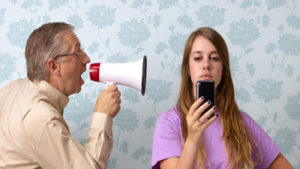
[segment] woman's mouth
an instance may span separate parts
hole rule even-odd
[[[202,80],[212,80],[212,76],[210,75],[201,75],[200,78]]]

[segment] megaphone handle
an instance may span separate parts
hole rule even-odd
[[[116,82],[104,82],[105,87],[104,88],[106,89],[110,86],[116,84]]]

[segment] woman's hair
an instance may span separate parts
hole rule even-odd
[[[74,27],[66,23],[60,22],[54,22],[52,23],[48,23],[43,25],[32,32],[28,39],[26,44],[25,55],[27,67],[27,76],[31,81],[38,80],[36,81],[44,80],[48,80],[49,71],[46,65],[49,58],[53,58],[57,55],[61,54],[68,51],[72,47],[64,42],[63,36],[66,31],[73,31]]]
[[[193,32],[189,37],[186,43],[181,68],[181,83],[178,103],[178,107],[182,117],[182,128],[184,141],[187,137],[187,126],[186,117],[190,107],[195,101],[193,90],[193,84],[191,80],[189,69],[189,60],[192,46],[196,37],[201,36],[209,40],[214,45],[217,50],[223,65],[222,78],[216,90],[215,99],[215,104],[220,113],[220,117],[223,128],[223,137],[225,141],[225,145],[229,164],[229,168],[244,168],[245,165],[249,168],[254,168],[255,164],[252,158],[252,152],[259,160],[259,154],[255,148],[254,149],[256,143],[251,134],[246,127],[234,97],[234,88],[230,71],[229,56],[228,50],[224,40],[220,34],[211,28],[207,27],[202,27]],[[199,166],[204,167],[206,156],[205,150],[203,144],[201,144],[199,152],[200,157],[199,160]]]

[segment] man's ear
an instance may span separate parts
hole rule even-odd
[[[49,58],[47,61],[47,68],[49,69],[49,73],[55,75],[60,76],[61,73],[60,66],[56,60],[52,58]]]

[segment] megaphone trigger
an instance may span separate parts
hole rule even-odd
[[[140,91],[142,95],[144,95],[146,87],[147,62],[147,58],[145,55],[142,59],[134,62],[124,63],[93,63],[91,64],[89,69],[90,79],[97,82],[109,83],[110,85],[112,84],[119,84],[128,86],[136,89]],[[109,85],[106,85],[106,89],[109,86]]]
[[[105,86],[104,89],[107,89],[109,86],[117,84],[114,82],[104,82]]]

